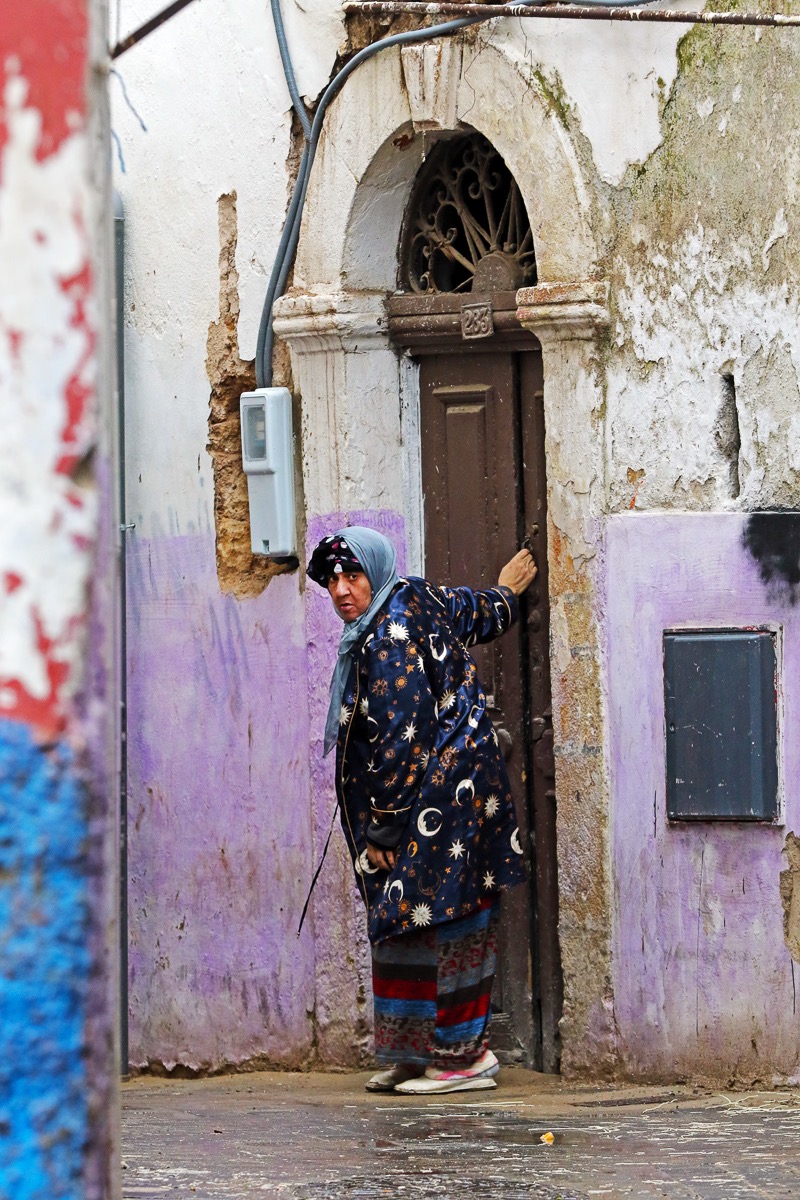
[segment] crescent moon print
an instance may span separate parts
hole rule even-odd
[[[388,892],[388,899],[391,901],[395,889],[399,889],[399,893],[398,900],[402,900],[404,895],[404,886],[401,880],[395,880],[390,886]]]
[[[361,874],[376,874],[379,869],[370,865],[366,848],[357,859],[357,868]]]
[[[377,741],[380,734],[380,727],[377,721],[371,717],[367,717],[367,724],[370,729],[373,725],[375,730],[374,734],[371,733],[369,737],[370,745]]]
[[[418,850],[418,845],[415,840],[411,840],[408,845],[408,856],[413,858],[417,854]]]
[[[435,808],[426,808],[420,813],[417,824],[418,829],[421,834],[426,837],[433,837],[439,832],[442,826],[441,819],[435,828],[429,828],[426,821],[426,815],[429,813],[435,813],[439,818],[443,817],[441,811]]]
[[[513,830],[510,840],[511,848],[517,855],[522,855],[523,851],[519,839],[519,829],[518,827]]]
[[[465,790],[469,795],[470,799],[474,798],[474,794],[475,790],[473,780],[467,779],[462,781],[457,785],[454,798],[454,803],[459,807],[463,806],[459,797],[460,793]]]
[[[474,729],[478,728],[479,723],[474,714],[480,710],[480,705],[473,705],[468,717],[468,725]]]
[[[429,634],[429,643],[431,656],[437,661],[443,662],[447,655],[447,649],[442,642],[440,634]],[[442,644],[440,652],[436,648],[436,643]]]

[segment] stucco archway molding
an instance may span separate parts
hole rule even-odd
[[[331,108],[309,186],[292,291],[276,305],[275,333],[289,344],[295,382],[302,397],[303,474],[308,527],[331,513],[393,512],[402,519],[411,567],[417,566],[421,538],[422,506],[413,370],[388,341],[384,301],[396,287],[399,233],[413,182],[434,136],[472,127],[490,139],[515,177],[529,212],[535,243],[540,286],[520,292],[520,321],[540,338],[544,353],[548,475],[553,699],[559,819],[560,929],[565,970],[564,1067],[574,1072],[596,1070],[613,1058],[613,1007],[610,988],[610,896],[607,841],[606,721],[600,670],[601,649],[597,620],[605,484],[602,392],[596,342],[608,326],[608,288],[598,280],[588,198],[574,149],[556,113],[531,83],[531,63],[515,59],[513,51],[477,40],[451,40],[386,52],[359,68]],[[317,929],[325,928],[325,914],[317,913]]]

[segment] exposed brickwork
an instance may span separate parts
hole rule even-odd
[[[261,593],[273,577],[290,569],[251,552],[247,482],[242,468],[239,411],[240,394],[256,387],[254,360],[241,359],[238,340],[239,301],[236,251],[238,234],[236,192],[224,194],[218,198],[220,292],[218,320],[211,323],[208,330],[206,369],[211,386],[208,449],[213,461],[217,572],[222,591],[242,596],[255,596]]]

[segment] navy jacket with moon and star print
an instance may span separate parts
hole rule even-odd
[[[523,881],[526,873],[509,782],[495,731],[486,709],[486,696],[467,646],[500,637],[519,616],[514,592],[502,586],[481,591],[433,586],[421,578],[401,579],[357,649],[343,701],[337,747],[336,776],[342,823],[368,914],[368,929],[371,942],[465,916],[492,894]],[[366,842],[398,850],[397,862],[390,873],[369,866]]]

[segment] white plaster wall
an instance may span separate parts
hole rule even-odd
[[[798,377],[800,373],[800,288],[769,279],[760,259],[769,257],[769,245],[754,247],[745,236],[729,245],[700,221],[676,245],[648,248],[649,266],[632,267],[627,261],[616,264],[625,283],[616,293],[619,314],[614,339],[620,354],[607,373],[610,445],[611,505],[623,508],[634,497],[628,470],[645,473],[638,488],[637,507],[756,507],[789,500],[800,484]],[[721,375],[734,376],[741,437],[739,498],[731,496],[727,483],[727,466],[716,444],[715,430],[722,401]]]
[[[687,29],[676,25],[643,24],[639,25],[515,18],[496,22],[490,35],[492,42],[528,63],[532,78],[538,71],[566,107],[574,112],[581,131],[590,143],[594,164],[601,181],[614,185],[621,183],[630,165],[643,163],[661,141],[660,114],[675,79],[677,68],[676,46]],[[691,0],[675,0],[668,8],[698,11],[705,5]]]
[[[263,296],[287,201],[290,107],[268,6],[261,0],[205,0],[189,7],[116,62],[131,102],[148,128],[145,133],[125,102],[120,79],[110,79],[113,129],[119,140],[126,171],[115,154],[114,182],[123,199],[126,222],[126,339],[129,516],[141,535],[211,531],[213,527],[213,488],[210,460],[206,452],[209,386],[205,368],[207,325],[218,317],[218,262],[217,197],[235,190],[238,196],[239,239],[237,255],[241,294],[240,348],[243,358],[253,358]],[[287,3],[286,22],[296,53],[299,87],[314,96],[326,81],[342,34],[337,6],[316,2],[299,7]],[[154,13],[150,0],[122,0],[112,11],[112,35],[129,32]]]
[[[252,358],[264,291],[287,202],[290,108],[268,6],[263,0],[204,0],[187,9],[118,60],[111,86],[113,128],[126,170],[114,155],[114,182],[124,201],[127,240],[126,331],[130,518],[141,535],[210,531],[213,527],[211,470],[206,450],[208,384],[205,371],[206,332],[218,311],[218,241],[216,204],[218,195],[235,190],[238,196],[241,354]],[[535,87],[537,78],[559,95],[587,140],[600,179],[617,184],[631,163],[641,163],[659,142],[659,113],[675,77],[678,27],[632,27],[516,20],[491,22],[477,32],[478,45],[500,46]],[[338,0],[284,0],[284,14],[301,92],[315,98],[327,81],[344,34]],[[111,36],[113,41],[153,14],[149,0],[119,0],[111,6]],[[465,98],[481,74],[483,55],[470,53],[463,75],[459,117],[470,120]],[[318,271],[325,278],[324,243],[330,231],[324,226],[308,232],[318,248]],[[514,100],[498,96],[498,120],[513,120]],[[394,54],[373,71],[377,79],[398,69]],[[148,129],[145,133],[123,97],[123,81],[132,104]],[[330,218],[337,221],[333,190]],[[327,169],[323,152],[317,169]]]

